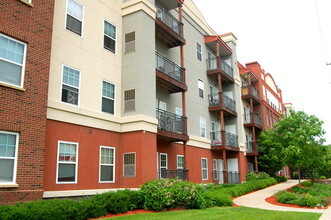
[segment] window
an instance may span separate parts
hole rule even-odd
[[[111,51],[111,52],[116,53],[116,27],[108,22],[106,21],[104,21],[104,48]]]
[[[114,114],[115,104],[115,85],[112,84],[105,81],[103,81],[102,86],[102,111],[105,112],[109,113]]]
[[[136,168],[135,161],[136,161],[135,157],[135,153],[124,153],[124,177],[135,177],[136,175]]]
[[[18,134],[16,133],[0,131],[0,185],[3,184],[15,184],[16,182],[16,172],[17,163],[18,141]]]
[[[167,171],[168,167],[167,154],[165,153],[160,153],[160,178],[167,178],[168,176]]]
[[[64,102],[75,105],[78,105],[79,91],[80,71],[69,67],[64,65],[63,68],[62,87],[62,94],[61,101]]]
[[[16,86],[23,87],[24,71],[25,66],[26,44],[11,38],[4,35],[0,34],[0,82],[7,84]]]
[[[198,83],[199,95],[200,98],[204,98],[204,82],[202,80],[198,79]]]
[[[218,163],[217,159],[213,159],[213,168],[214,176],[214,180],[218,180],[219,176],[218,178]]]
[[[66,29],[67,29],[81,36],[82,34],[83,15],[83,12],[84,8],[81,4],[76,1],[72,0],[67,0],[67,6],[66,25]]]
[[[114,164],[115,158],[115,148],[111,147],[100,146],[100,182],[114,182],[114,178],[115,168]]]
[[[196,47],[197,55],[197,59],[200,61],[202,61],[202,49],[201,45],[197,42],[196,43]]]
[[[78,143],[66,142],[64,142],[60,141],[58,147],[58,156],[57,179],[57,183],[77,183],[77,165],[78,157],[77,159],[78,149]]]
[[[201,159],[202,173],[202,180],[208,180],[208,169],[207,158],[203,158]]]
[[[184,169],[184,156],[182,155],[177,155],[177,169],[179,170],[180,169]]]
[[[200,137],[206,138],[206,119],[202,117],[200,117]]]

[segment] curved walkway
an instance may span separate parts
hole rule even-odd
[[[234,203],[240,206],[244,206],[248,207],[280,211],[287,211],[306,212],[323,213],[323,214],[320,219],[331,219],[331,205],[327,210],[323,209],[313,209],[297,208],[281,206],[274,205],[269,203],[264,200],[278,192],[286,189],[298,184],[298,180],[287,180],[289,181],[279,184],[260,190],[234,199]]]

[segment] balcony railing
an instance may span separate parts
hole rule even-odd
[[[245,143],[246,145],[246,152],[251,153],[249,152],[253,152],[253,142],[251,141],[249,141]]]
[[[255,97],[256,99],[260,99],[259,91],[253,86],[252,85],[249,85],[242,87],[242,94],[243,96],[247,95],[251,95]]]
[[[161,72],[169,76],[177,81],[184,83],[182,82],[184,82],[183,71],[184,71],[182,67],[170,60],[158,52],[156,50],[156,69]]]
[[[164,178],[173,178],[171,179],[177,178],[183,180],[187,180],[188,178],[188,174],[189,170],[187,169],[180,169],[174,170],[164,169],[160,169],[157,171],[157,175],[159,179]]]
[[[185,129],[186,117],[185,117],[168,112],[160,109],[156,109],[156,116],[158,120],[158,129],[167,131],[180,134],[184,134],[184,136],[186,132]]]
[[[214,57],[212,58],[210,58],[206,60],[207,66],[207,71],[219,69],[219,67],[217,65],[217,59],[221,59],[220,58]],[[233,78],[233,68],[224,61],[222,60],[220,61],[221,67],[220,69],[224,72],[229,76],[232,78]]]
[[[219,180],[219,183],[226,183],[239,184],[240,182],[240,172],[236,171],[214,171],[213,174],[214,174],[214,178],[215,180]]]
[[[260,126],[262,126],[262,125],[261,116],[260,118],[258,113],[253,113],[254,121],[254,123]],[[247,124],[253,123],[252,117],[251,113],[247,113],[249,114],[244,114],[244,123]]]
[[[155,4],[157,12],[156,17],[169,27],[176,33],[181,36],[183,36],[182,34],[182,30],[183,24],[179,21],[164,8],[160,3],[156,2],[155,3]]]
[[[220,93],[212,93],[214,94],[209,94],[209,105],[210,107],[223,106],[227,108],[233,110],[231,111],[236,111],[236,102],[232,99],[223,93],[223,103],[220,103],[219,94]]]
[[[238,142],[238,135],[227,132],[225,132],[226,141],[225,145],[228,146],[235,147],[239,147]]]
[[[214,131],[210,132],[211,145],[213,146],[217,146],[222,145],[221,136],[221,131]]]

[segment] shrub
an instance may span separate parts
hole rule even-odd
[[[296,193],[301,191],[301,187],[300,187],[296,185],[292,187],[291,190],[291,191]]]
[[[266,174],[268,173],[262,172],[257,173],[251,172],[250,172],[246,174],[246,181],[259,180],[263,179],[267,179],[270,178],[270,175]]]
[[[320,176],[320,180],[321,179],[325,180],[327,178],[324,176]]]
[[[313,183],[309,181],[304,181],[306,182],[301,182],[301,185],[304,186],[309,187],[313,185]]]
[[[282,182],[286,182],[287,180],[287,178],[283,176],[275,176],[274,178],[276,179],[278,183]]]
[[[317,205],[321,205],[322,201],[318,200],[320,199],[315,198],[311,195],[308,192],[308,194],[298,199],[297,205],[298,204],[300,206],[316,207]]]
[[[281,192],[283,193],[279,193],[276,197],[278,201],[278,202],[288,204],[296,204],[297,200],[298,200],[298,196],[293,193],[288,192],[284,191]]]
[[[222,193],[218,190],[212,190],[214,191],[210,191],[205,194],[206,198],[210,200],[212,204],[210,205],[217,206],[232,206],[233,204],[232,198],[231,195]]]

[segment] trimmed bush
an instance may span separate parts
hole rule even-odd
[[[220,192],[218,191],[220,190],[212,190],[214,191],[210,191],[205,194],[206,198],[213,203],[210,205],[215,206],[232,206],[233,204],[232,198],[231,195]]]
[[[308,193],[308,194],[298,199],[297,204],[300,206],[302,206],[315,207],[322,204],[323,202],[320,200],[314,197]]]
[[[309,187],[313,185],[313,183],[309,181],[304,181],[306,182],[301,182],[301,185],[304,186]]]
[[[282,182],[286,182],[287,180],[287,178],[283,176],[275,176],[274,178],[276,179],[278,183]]]
[[[277,195],[279,196],[276,196],[276,197],[278,201],[278,202],[286,204],[296,204],[298,199],[298,196],[296,194],[285,191],[282,191],[282,192]]]
[[[270,175],[264,172],[254,173],[255,172],[250,172],[246,174],[246,181],[258,180],[265,179],[271,178],[270,177]]]

